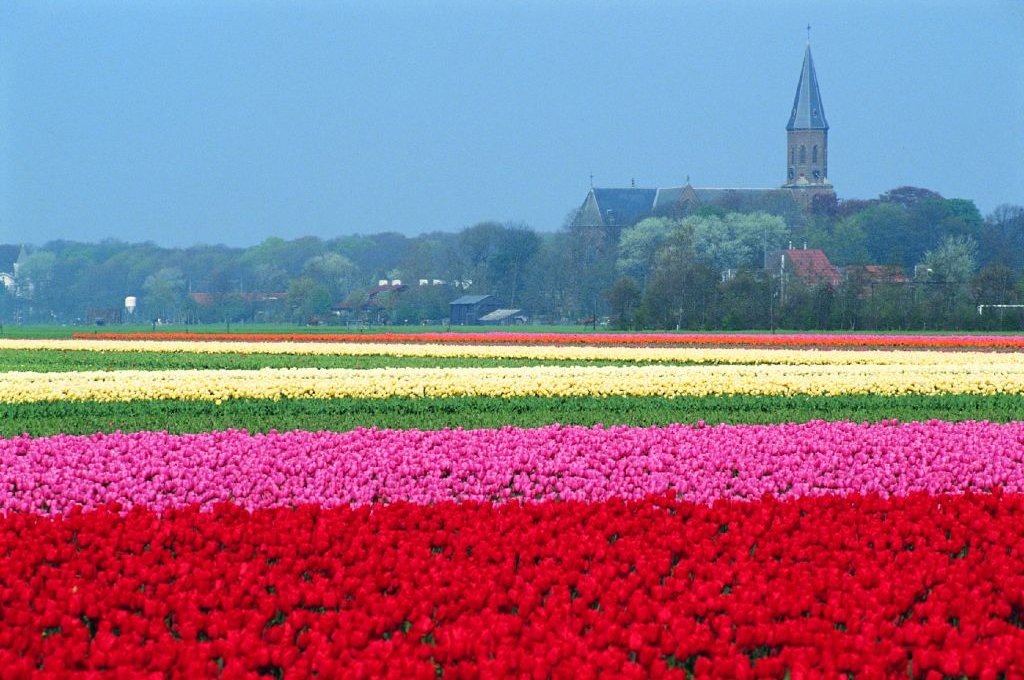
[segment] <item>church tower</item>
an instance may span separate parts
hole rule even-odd
[[[822,189],[827,187],[831,191],[831,184],[828,178],[828,160],[827,143],[828,127],[808,41],[792,110],[787,127],[787,179],[785,187],[790,188]]]

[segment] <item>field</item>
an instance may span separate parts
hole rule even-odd
[[[1015,677],[1024,662],[1024,346],[1021,336],[719,334],[503,333],[383,332],[347,334],[271,329],[264,334],[137,328],[126,334],[72,333],[59,329],[4,334],[0,341],[0,555],[0,677],[110,674],[242,677],[730,677]]]

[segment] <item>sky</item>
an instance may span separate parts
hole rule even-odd
[[[984,215],[1001,203],[1024,204],[1024,2],[1017,0],[701,2],[410,2],[218,1],[4,0],[0,5],[0,243],[116,239],[182,246],[200,243],[246,246],[272,236],[330,238],[353,233],[454,231],[485,220],[524,223],[543,231],[558,229],[594,186],[679,186],[688,178],[697,187],[774,187],[785,182],[785,133],[810,25],[810,40],[828,123],[830,177],[840,198],[870,198],[897,186],[912,185],[975,201]]]

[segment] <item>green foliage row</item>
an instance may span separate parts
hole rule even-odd
[[[682,365],[694,362],[655,362],[552,360],[521,358],[431,357],[376,355],[354,356],[299,354],[176,353],[147,352],[32,350],[0,350],[0,371],[58,372],[108,370],[191,370],[208,369],[253,370],[264,368],[335,368],[358,369],[419,367],[520,367],[544,365],[636,365],[640,363]]]
[[[903,421],[939,419],[952,421],[985,419],[996,423],[1019,419],[1024,412],[1024,395],[942,395],[938,396],[851,396],[833,397],[789,396],[689,398],[527,398],[507,400],[496,398],[468,397],[434,399],[236,400],[217,405],[211,402],[162,400],[115,403],[99,402],[0,404],[0,435],[8,437],[26,433],[36,436],[121,431],[162,430],[179,433],[241,428],[254,432],[298,429],[344,431],[359,427],[439,429],[444,427],[495,428],[505,426],[536,427],[553,423],[649,426],[676,423],[775,423],[829,420],[877,421],[894,418]]]
[[[104,326],[79,325],[23,324],[0,323],[0,337],[17,338],[70,338],[72,334],[139,333],[248,334],[353,334],[447,332],[457,339],[458,333],[470,333],[503,331],[550,333],[587,333],[593,330],[590,326],[549,324],[516,326],[511,328],[479,325],[454,326],[442,325],[326,325],[312,326],[293,324],[259,323],[234,323],[168,324],[156,326],[149,324],[115,324]],[[600,332],[614,332],[604,327]]]
[[[549,333],[616,333],[622,329],[599,327],[595,332],[590,326],[537,324],[511,327],[475,326],[365,326],[354,328],[343,326],[304,326],[255,323],[233,324],[229,328],[222,324],[167,325],[158,327],[155,332],[220,334],[225,332],[244,334],[339,334],[447,332],[452,333],[452,342],[458,342],[458,333],[494,332],[503,331]],[[153,333],[152,325],[125,324],[102,327],[35,324],[14,325],[0,323],[0,338],[53,339],[70,338],[73,333]],[[852,331],[848,329],[817,329],[814,333],[847,335],[860,332],[873,335],[905,335],[925,332],[930,335],[975,335],[980,334],[1010,335],[1018,333],[1012,330],[952,330],[948,329]],[[763,333],[765,329],[749,329],[700,331],[710,335],[721,333]],[[778,327],[776,333],[806,332],[796,327],[788,328]],[[679,333],[693,333],[692,329],[658,331],[666,334]]]

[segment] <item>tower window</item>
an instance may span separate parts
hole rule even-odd
[[[812,149],[812,162],[817,164],[818,160],[818,146],[814,145]]]
[[[794,147],[790,147],[790,165],[796,164],[795,163],[795,149]]]
[[[799,148],[799,160],[800,164],[806,164],[806,147],[802,145]]]

